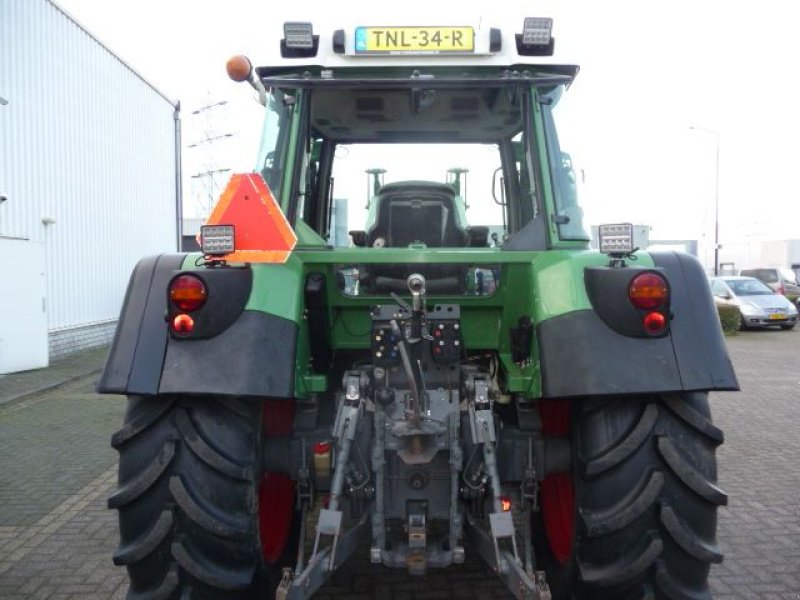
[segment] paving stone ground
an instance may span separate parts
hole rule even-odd
[[[116,454],[108,447],[109,436],[120,424],[125,402],[120,398],[92,394],[93,379],[84,377],[62,387],[0,407],[0,599],[123,599],[127,588],[124,569],[114,567],[110,558],[118,540],[115,513],[106,509],[106,498],[114,486]],[[714,420],[726,433],[726,442],[718,451],[720,485],[729,493],[730,505],[720,511],[718,538],[726,557],[722,565],[713,566],[710,580],[715,599],[768,598],[799,600],[800,588],[800,331],[758,331],[741,333],[727,341],[743,392],[711,395]],[[369,564],[365,551],[351,560],[315,597],[319,600],[415,600],[496,599],[512,597],[467,547],[467,564],[417,578]]]

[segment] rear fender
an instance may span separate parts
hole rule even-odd
[[[699,262],[691,256],[674,252],[652,253],[654,267],[664,274],[670,284],[671,302],[671,318],[668,335],[653,338],[630,336],[612,328],[595,307],[571,311],[540,322],[537,326],[543,397],[565,397],[720,390],[738,390],[738,384],[727,351],[707,279]],[[603,286],[603,280],[594,272],[592,285]],[[618,294],[620,303],[628,302],[624,294]]]
[[[181,270],[186,255],[161,255],[143,259],[136,267],[131,277],[111,350],[97,387],[99,393],[150,395],[192,395],[293,397],[295,385],[295,350],[297,342],[297,324],[292,320],[260,310],[248,310],[247,304],[253,287],[253,274],[250,268],[228,268]],[[196,325],[192,335],[180,336],[170,333],[168,321],[177,311],[167,299],[169,281],[183,273],[191,273],[203,279],[208,290],[208,299],[204,307],[191,313]]]

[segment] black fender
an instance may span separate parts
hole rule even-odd
[[[543,397],[564,397],[722,390],[738,390],[739,386],[728,354],[707,278],[700,263],[690,255],[674,252],[653,252],[652,256],[657,269],[665,275],[670,284],[672,318],[667,335],[655,338],[635,337],[614,331],[594,310],[580,310],[564,314],[539,323],[536,328],[541,370]]]
[[[290,320],[258,311],[244,310],[252,286],[252,272],[248,269],[207,269],[190,272],[201,277],[209,289],[209,299],[206,306],[193,315],[197,323],[195,334],[180,337],[169,332],[168,318],[175,311],[168,301],[168,285],[180,273],[185,255],[163,254],[142,259],[136,266],[131,276],[112,345],[97,387],[99,393],[155,396],[160,394],[279,397],[290,398],[294,396],[295,356],[298,326]]]

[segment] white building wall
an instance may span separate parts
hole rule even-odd
[[[93,328],[107,341],[119,312],[130,272],[141,256],[177,249],[176,194],[175,110],[173,104],[91,36],[57,6],[48,0],[1,0],[0,5],[0,113],[0,191],[9,199],[0,205],[0,236],[26,238],[46,245],[47,318],[51,339],[51,358],[70,349],[68,332],[75,330],[75,338],[97,343]],[[0,282],[2,289],[13,283]]]

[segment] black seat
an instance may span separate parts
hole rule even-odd
[[[382,238],[386,247],[406,247],[415,243],[421,243],[428,247],[464,247],[468,245],[469,237],[467,231],[460,226],[456,219],[455,194],[451,186],[434,182],[411,181],[386,184],[375,198],[376,206],[376,221],[367,232],[367,244],[373,246],[378,239]]]
[[[469,233],[460,226],[456,218],[455,193],[451,186],[435,182],[409,181],[384,185],[374,200],[376,204],[376,221],[366,232],[366,244],[374,247],[376,240],[382,239],[385,247],[407,247],[418,242],[428,247],[466,247],[469,243]],[[429,293],[452,294],[462,294],[465,288],[464,268],[445,265],[370,264],[363,284],[374,293],[403,292],[407,290],[405,280],[413,271],[426,276]]]

